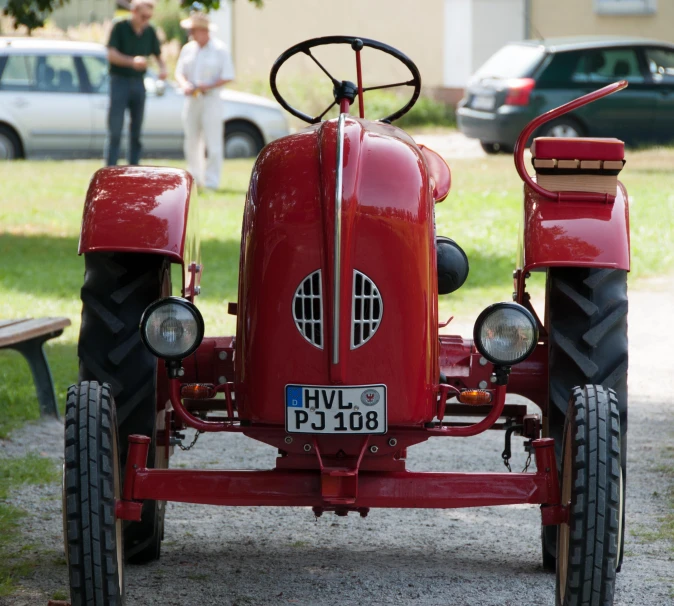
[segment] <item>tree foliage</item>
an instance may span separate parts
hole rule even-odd
[[[7,4],[3,10],[3,14],[13,17],[15,27],[24,26],[30,31],[42,27],[53,10],[66,4],[70,0],[7,0]],[[222,0],[201,0],[197,3],[192,0],[175,0],[183,9],[190,9],[196,4],[200,5],[199,8],[206,11],[219,8]],[[262,6],[263,0],[247,0],[259,7]]]

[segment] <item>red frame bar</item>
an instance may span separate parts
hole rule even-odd
[[[399,508],[454,508],[501,505],[548,503],[550,496],[548,490],[548,476],[544,473],[446,473],[424,472],[362,472],[358,473],[358,494],[352,506],[356,508],[364,507]],[[321,493],[321,473],[317,471],[271,470],[255,471],[228,471],[161,469],[145,469],[136,471],[133,498],[140,501],[147,499],[229,506],[326,506]]]
[[[560,494],[555,461],[553,438],[533,440],[537,471],[533,473],[456,473],[389,471],[366,471],[350,470],[355,489],[348,499],[349,508],[454,508],[522,504],[541,504],[545,506],[544,523],[557,524],[566,519],[567,509],[559,502]],[[151,469],[139,465],[140,460],[146,460],[149,449],[149,438],[142,436],[130,436],[123,499],[116,504],[116,516],[123,519],[136,519],[140,511],[137,504],[145,499],[232,506],[308,506],[322,508],[346,500],[340,495],[325,495],[323,489],[324,470],[289,470],[281,469],[254,471]]]
[[[438,436],[452,436],[463,437],[474,436],[487,430],[494,425],[501,415],[505,404],[506,394],[507,389],[505,385],[498,385],[494,391],[494,402],[491,410],[488,415],[478,422],[471,425],[459,427],[454,426],[434,428],[429,428],[425,430],[429,435]]]

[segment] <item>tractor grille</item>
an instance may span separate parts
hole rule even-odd
[[[322,295],[321,278],[321,271],[317,270],[305,278],[300,284],[295,293],[293,303],[293,316],[296,326],[305,339],[318,348],[323,349]]]
[[[356,349],[370,340],[380,325],[383,312],[383,302],[380,294],[373,281],[361,272],[354,270],[351,340],[351,349]]]

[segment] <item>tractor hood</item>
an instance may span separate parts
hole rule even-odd
[[[343,115],[271,143],[263,150],[254,167],[245,208],[242,239],[236,349],[237,401],[241,418],[252,422],[285,423],[284,389],[286,385],[386,385],[389,395],[388,424],[422,424],[432,419],[435,409],[435,384],[438,374],[437,285],[433,188],[423,153],[408,135],[396,127]]]

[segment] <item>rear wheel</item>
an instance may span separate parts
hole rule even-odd
[[[557,559],[556,606],[609,606],[613,604],[616,568],[620,548],[621,504],[620,421],[615,391],[599,386],[588,385],[573,390],[566,417],[562,450],[561,503],[569,505],[569,520],[557,527]]]
[[[583,136],[584,130],[578,122],[568,117],[563,117],[552,121],[542,127],[541,131],[536,136],[573,138]]]
[[[68,391],[65,418],[65,453],[63,486],[65,551],[68,565],[72,606],[121,606],[124,602],[124,546],[122,521],[115,518],[115,500],[121,498],[121,481],[115,408],[110,387],[93,381],[71,386]]]
[[[575,268],[551,268],[548,274],[546,299],[549,340],[549,386],[550,396],[548,413],[544,421],[545,435],[554,438],[558,469],[561,469],[561,456],[564,422],[568,405],[568,399],[574,387],[587,384],[594,384],[613,389],[616,395],[620,415],[621,441],[621,464],[624,488],[626,479],[627,383],[628,358],[627,325],[627,295],[626,272],[622,270]],[[551,570],[556,551],[556,532],[554,527],[547,526],[543,528],[544,568]],[[624,522],[623,518],[621,542],[624,535]],[[623,561],[621,548],[619,564]],[[624,516],[624,489],[622,496]]]
[[[264,146],[264,140],[259,130],[253,124],[239,120],[235,120],[225,124],[225,159],[256,157],[260,152]]]
[[[480,144],[483,151],[489,155],[493,155],[497,154],[502,151],[501,145],[497,143],[491,143],[480,141]]]
[[[148,305],[171,292],[169,261],[155,255],[123,253],[92,253],[85,256],[85,279],[81,294],[83,304],[81,329],[78,347],[81,381],[93,380],[110,383],[117,405],[121,463],[123,471],[128,447],[127,437],[132,434],[146,435],[152,438],[148,459],[148,467],[167,467],[168,461],[163,448],[157,448],[156,440],[157,418],[157,360],[141,343],[139,329],[141,315]],[[159,558],[163,530],[164,502],[146,501],[143,506],[141,522],[125,522],[126,558],[133,563],[148,562]]]

